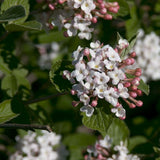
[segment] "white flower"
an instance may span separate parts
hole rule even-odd
[[[69,37],[75,36],[77,34],[77,30],[72,24],[68,23],[67,23],[63,26],[67,29],[67,33]]]
[[[80,109],[81,112],[85,112],[87,117],[91,117],[93,115],[94,109],[94,108],[89,105],[85,106],[84,106],[80,108]]]
[[[118,86],[118,92],[120,97],[124,98],[128,98],[129,97],[128,90],[126,87],[124,87],[122,83],[119,83]]]
[[[118,43],[118,47],[121,49],[128,47],[129,44],[127,40],[125,39],[119,39]]]
[[[112,104],[114,106],[116,106],[118,102],[118,96],[117,92],[113,89],[115,88],[110,88],[104,92],[104,94],[105,100]]]
[[[78,83],[80,84],[74,84],[72,87],[73,90],[77,91],[78,96],[79,96],[85,92],[84,87],[83,88],[82,84]]]
[[[95,83],[99,85],[103,84],[107,84],[107,82],[108,82],[110,78],[103,72],[102,73],[98,72],[95,72],[95,75],[94,82],[97,82]]]
[[[102,49],[106,52],[104,53],[108,56],[109,60],[115,62],[115,61],[120,62],[121,62],[120,56],[119,55],[113,48],[108,45],[104,46]]]
[[[93,93],[96,97],[97,96],[102,99],[103,97],[104,99],[104,93],[107,89],[107,86],[105,85],[100,85],[96,87]]]
[[[84,0],[81,6],[81,9],[87,14],[88,14],[93,10],[94,10],[96,6],[95,5],[93,1],[94,0]]]
[[[102,147],[106,148],[110,148],[112,144],[112,140],[111,139],[107,134],[103,140],[99,140],[99,143]]]
[[[88,105],[90,101],[90,97],[86,94],[82,94],[80,97],[80,101],[84,103],[84,105]]]
[[[97,42],[92,42],[91,41],[90,46],[92,49],[96,49],[100,47],[100,41],[95,41]]]
[[[115,63],[110,61],[106,59],[103,61],[103,62],[105,66],[108,70],[113,70],[115,66]]]
[[[79,8],[84,0],[74,0],[74,8]]]
[[[74,19],[74,25],[73,23],[74,28],[78,29],[82,32],[86,31],[87,25],[88,27],[91,23],[91,21],[89,21],[79,16],[75,16]]]
[[[84,63],[77,63],[75,67],[76,67],[76,70],[75,70],[71,72],[71,76],[76,78],[77,81],[82,81],[88,74],[88,69],[87,71],[86,67]]]
[[[80,39],[85,39],[90,40],[92,35],[91,34],[90,32],[92,32],[92,29],[89,29],[88,27],[88,29],[82,32],[79,32],[78,35]]]
[[[125,109],[121,106],[113,108],[111,110],[112,113],[115,113],[116,116],[120,118],[125,118],[126,117],[126,113]]]
[[[112,80],[113,85],[117,85],[119,82],[119,81],[124,79],[125,77],[125,75],[122,70],[120,70],[117,68],[116,68],[112,71],[108,72],[108,76],[113,79]]]
[[[104,64],[102,63],[100,58],[98,57],[96,57],[96,59],[89,62],[87,64],[90,69],[100,70],[104,70],[103,69]]]

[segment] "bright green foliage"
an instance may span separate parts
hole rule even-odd
[[[129,130],[124,121],[123,121],[118,118],[114,118],[112,121],[112,122],[109,127],[106,134],[110,136],[112,140],[112,143],[115,145],[119,145],[120,143],[120,141],[127,142],[129,137]]]
[[[135,136],[130,138],[129,139],[129,143],[128,148],[130,151],[134,149],[136,146],[147,142],[148,141],[145,137],[141,136]]]
[[[17,116],[19,115],[17,114],[12,111],[11,100],[6,100],[1,103],[0,104],[0,123],[4,123],[16,117]]]
[[[0,23],[2,23],[12,21],[18,19],[19,19],[25,16],[25,10],[23,6],[19,5],[11,7],[10,8],[3,12],[0,16]]]
[[[66,136],[63,142],[65,145],[69,146],[70,156],[70,160],[74,160],[76,156],[76,159],[78,160],[82,160],[83,158],[81,150],[82,152],[82,150],[87,148],[89,144],[90,145],[94,145],[95,141],[96,141],[96,137],[92,135],[88,134],[80,133],[76,133],[78,134],[72,134],[68,136]]]
[[[108,129],[111,124],[113,120],[113,118],[111,114],[109,114],[109,110],[107,108],[107,106],[103,107],[102,106],[100,107],[96,107],[94,113],[91,117],[87,117],[84,113],[82,121],[85,126],[94,130],[95,130],[99,131],[104,137],[107,133]],[[106,104],[108,105],[110,104]],[[109,108],[109,106],[108,107]]]
[[[5,26],[6,30],[11,32],[20,31],[39,31],[43,28],[42,27],[41,23],[40,23],[36,21],[29,21],[25,22],[21,24],[9,24]]]
[[[1,6],[1,12],[3,12],[10,8],[11,7],[19,5],[23,6],[25,9],[25,13],[26,13],[25,17],[21,18],[17,20],[15,20],[11,23],[17,24],[21,24],[28,18],[29,12],[29,5],[28,0],[4,0],[4,1]]]

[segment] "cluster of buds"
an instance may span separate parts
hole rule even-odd
[[[76,106],[82,102],[84,106],[80,108],[80,111],[85,112],[87,117],[91,117],[94,111],[94,109],[98,103],[98,99],[104,99],[108,102],[113,106],[111,112],[121,119],[125,119],[126,115],[126,112],[119,100],[121,98],[128,104],[130,108],[134,108],[137,106],[139,107],[143,105],[143,102],[135,99],[138,96],[142,95],[142,91],[138,89],[140,82],[141,68],[133,69],[128,69],[128,66],[133,65],[135,61],[134,58],[137,54],[134,52],[130,53],[126,59],[121,60],[121,54],[123,49],[128,47],[129,43],[124,39],[120,39],[118,44],[115,49],[108,45],[103,45],[98,41],[94,43],[92,42],[90,45],[91,48],[83,48],[79,46],[77,50],[73,52],[73,57],[74,59],[72,63],[76,69],[71,72],[67,70],[63,71],[63,76],[69,80],[73,84],[71,92],[72,95],[77,95],[80,101],[73,101],[73,106],[77,107]],[[128,78],[127,75],[129,75],[133,78]]]
[[[140,159],[137,155],[129,154],[129,152],[126,146],[124,144],[122,140],[120,143],[120,145],[113,146],[111,138],[108,135],[102,140],[97,141],[94,147],[88,147],[87,152],[89,153],[84,156],[84,160],[140,160]]]
[[[93,23],[97,23],[97,18],[102,18],[106,20],[110,20],[113,18],[112,14],[116,14],[118,12],[119,8],[118,2],[107,2],[104,0],[56,0],[58,1],[51,3],[53,2],[48,3],[48,7],[53,11],[51,23],[52,24],[51,28],[52,28],[57,25],[60,30],[63,26],[66,30],[63,34],[68,37],[74,36],[78,34],[78,35],[80,39],[84,39],[84,38],[88,40],[91,38],[91,33],[95,30],[89,26]]]

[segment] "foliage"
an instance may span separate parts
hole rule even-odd
[[[141,79],[138,88],[145,94],[140,98],[144,103],[143,107],[138,107],[130,110],[126,104],[123,105],[127,112],[127,116],[125,120],[118,119],[112,112],[110,104],[101,100],[97,107],[94,108],[94,113],[91,117],[87,117],[83,112],[80,116],[79,109],[81,105],[72,108],[72,101],[77,100],[77,96],[71,96],[70,92],[72,88],[72,84],[66,79],[63,78],[63,70],[73,71],[74,67],[72,64],[72,53],[76,50],[79,45],[83,47],[89,47],[90,41],[84,40],[80,40],[78,36],[68,38],[63,35],[65,29],[59,30],[55,27],[51,26],[54,11],[49,7],[49,1],[43,0],[41,2],[29,0],[4,0],[0,2],[0,98],[0,141],[1,145],[4,150],[0,150],[0,155],[4,160],[8,158],[13,151],[14,140],[17,134],[25,135],[23,132],[13,127],[11,132],[9,128],[3,128],[3,125],[11,124],[17,124],[22,125],[26,124],[30,126],[34,125],[38,125],[42,127],[47,126],[57,133],[61,134],[63,143],[67,148],[69,152],[68,160],[82,160],[87,147],[95,144],[97,137],[101,137],[110,136],[114,145],[118,145],[123,141],[131,153],[137,154],[142,159],[160,159],[160,146],[159,142],[160,136],[160,129],[159,125],[160,115],[160,102],[159,98],[160,92],[160,80],[152,81],[147,84]],[[116,41],[116,36],[118,32],[118,39],[128,39],[129,45],[121,51],[121,57],[122,61],[129,55],[137,41],[138,29],[143,28],[146,34],[154,31],[160,36],[160,20],[159,16],[160,12],[160,1],[158,0],[153,3],[148,0],[135,1],[131,0],[118,0],[120,8],[117,14],[110,13],[113,17],[112,21],[100,20],[95,24],[91,24],[94,29],[92,41],[105,39],[104,42],[114,46]],[[46,60],[41,68],[41,57]],[[57,51],[54,50],[55,43],[58,44]],[[135,78],[130,74],[125,74],[129,78]],[[115,2],[115,0],[106,0],[106,2]],[[52,54],[52,61],[47,59]],[[34,127],[29,129],[35,131]],[[55,51],[59,53],[54,55]],[[28,130],[28,128],[23,129]]]

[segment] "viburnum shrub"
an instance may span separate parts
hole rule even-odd
[[[77,95],[80,101],[73,101],[73,105],[75,108],[78,104],[82,103],[84,106],[80,108],[80,111],[85,112],[87,117],[91,117],[94,111],[94,107],[96,107],[99,99],[104,99],[108,102],[113,106],[111,110],[116,116],[122,119],[126,119],[126,112],[121,103],[120,98],[126,102],[130,108],[135,108],[136,106],[141,107],[144,103],[140,100],[136,100],[136,97],[142,95],[142,91],[138,87],[140,84],[141,68],[131,69],[126,68],[135,63],[134,59],[136,55],[135,51],[128,54],[127,58],[122,59],[121,56],[123,50],[129,46],[129,43],[124,39],[119,39],[117,47],[113,48],[109,45],[103,45],[98,41],[94,43],[93,41],[90,45],[90,49],[89,47],[83,48],[79,46],[77,50],[73,52],[72,56],[73,58],[72,64],[73,64],[75,69],[71,73],[67,70],[63,71],[63,76],[69,80],[73,84],[71,92],[72,95]],[[131,74],[131,77],[126,76]]]

